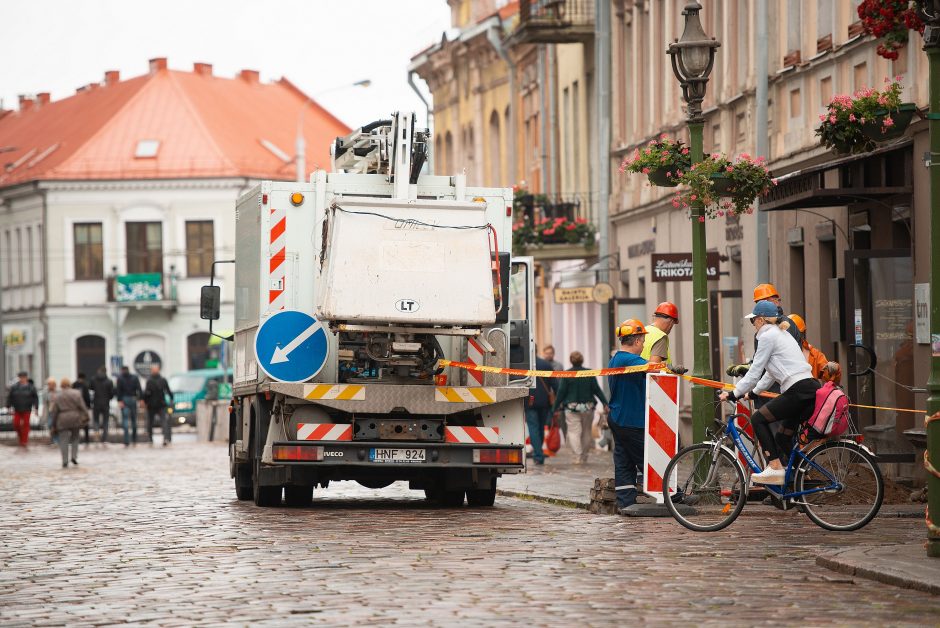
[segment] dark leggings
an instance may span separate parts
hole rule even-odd
[[[816,390],[820,387],[818,380],[810,378],[796,382],[784,393],[768,402],[752,415],[751,420],[756,435],[768,462],[776,458],[786,467],[792,448],[796,429],[811,416],[814,406]],[[781,422],[780,428],[775,434],[769,425],[776,422]]]

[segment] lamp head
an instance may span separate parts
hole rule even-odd
[[[715,51],[721,44],[713,38],[709,38],[704,31],[701,23],[699,14],[702,8],[698,2],[689,2],[685,7],[682,12],[685,17],[685,26],[681,37],[669,46],[668,53],[674,56],[674,70],[679,81],[684,82],[699,79],[707,79],[713,66]]]

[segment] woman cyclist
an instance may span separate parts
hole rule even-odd
[[[764,470],[751,476],[754,483],[779,485],[784,483],[786,465],[793,445],[793,435],[800,424],[809,418],[814,407],[815,393],[820,386],[802,352],[786,331],[781,330],[776,324],[779,316],[778,306],[767,300],[756,302],[752,313],[745,317],[754,325],[759,342],[750,369],[731,392],[724,392],[719,396],[722,401],[746,398],[748,393],[759,394],[767,390],[775,382],[780,384],[781,394],[764,405],[751,416],[751,423],[768,463]],[[775,436],[769,424],[779,421],[782,425]]]

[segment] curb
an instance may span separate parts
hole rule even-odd
[[[557,498],[531,493],[501,489],[497,489],[497,495],[532,501],[570,508],[584,510],[588,510],[588,504],[586,503],[561,498]]]
[[[925,561],[937,561],[937,559],[928,559],[921,545],[904,545],[862,549],[857,548],[816,557],[817,565],[839,573],[872,580],[902,588],[915,590],[934,595],[940,595],[940,572],[934,568],[934,574],[926,573],[927,569],[913,562],[904,563],[896,557],[892,566],[892,557],[900,550],[916,549]],[[870,553],[885,552],[885,556],[871,557]],[[880,568],[871,567],[880,564]],[[914,574],[920,569],[920,574]]]

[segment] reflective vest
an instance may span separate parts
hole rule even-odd
[[[646,327],[647,333],[644,342],[643,350],[641,354],[642,358],[648,361],[650,360],[652,348],[656,342],[665,337],[667,340],[667,349],[666,362],[670,364],[671,360],[668,342],[668,337],[666,333],[654,325],[650,325]]]

